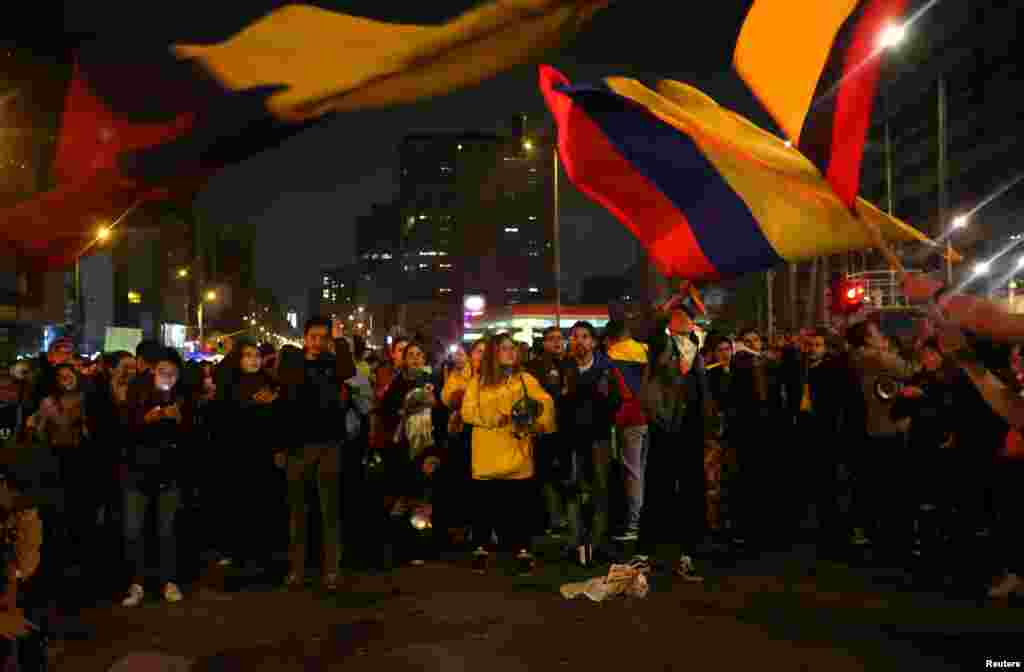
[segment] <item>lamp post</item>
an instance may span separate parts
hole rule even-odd
[[[200,348],[204,346],[204,307],[206,302],[211,302],[216,301],[217,297],[216,292],[210,290],[202,297],[198,303],[197,312]]]
[[[561,266],[560,243],[560,205],[559,182],[560,162],[557,144],[552,149],[553,171],[553,238],[552,242],[553,250],[553,263],[555,298],[555,325],[561,330]],[[522,145],[525,152],[530,153],[535,149],[535,143],[529,138],[524,138]],[[525,130],[525,118],[524,120],[524,132]]]

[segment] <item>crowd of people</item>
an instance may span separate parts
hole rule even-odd
[[[948,344],[925,328],[908,341],[886,337],[871,319],[838,331],[811,328],[765,341],[755,328],[725,335],[696,326],[700,302],[678,294],[644,322],[610,321],[603,330],[581,321],[564,334],[552,326],[532,348],[507,334],[490,335],[463,349],[438,353],[418,338],[395,338],[379,353],[333,320],[314,318],[305,325],[303,347],[274,348],[237,338],[221,363],[184,364],[176,351],[147,340],[130,352],[107,353],[94,362],[76,357],[71,340],[59,339],[38,359],[17,361],[0,381],[4,473],[0,483],[0,511],[8,529],[8,588],[51,606],[94,576],[119,576],[123,607],[139,606],[152,586],[167,603],[183,600],[189,564],[273,571],[276,554],[288,550],[283,586],[302,590],[311,548],[319,548],[322,589],[343,588],[341,566],[372,539],[388,544],[398,564],[421,565],[448,550],[462,550],[472,572],[490,572],[498,550],[507,551],[519,574],[534,572],[538,537],[561,540],[562,561],[587,568],[623,558],[689,582],[702,581],[697,560],[700,551],[756,553],[810,541],[826,556],[866,549],[889,562],[942,561],[951,547],[969,548],[981,537],[992,537],[1005,570],[988,591],[992,598],[1024,593],[1019,505],[1012,482],[1021,473],[1020,435],[991,407],[963,367],[953,364]],[[978,346],[989,370],[1019,392],[1024,375],[1019,349]]]

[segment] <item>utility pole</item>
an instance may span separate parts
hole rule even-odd
[[[952,244],[947,229],[948,225],[947,220],[948,202],[947,183],[948,179],[947,174],[947,108],[946,85],[944,76],[940,76],[938,80],[937,103],[938,133],[938,164],[937,168],[938,178],[938,229],[935,235],[940,236],[946,233],[946,278],[947,286],[952,286],[953,282],[952,255]]]

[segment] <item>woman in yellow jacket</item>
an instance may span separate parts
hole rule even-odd
[[[534,523],[532,512],[536,504],[533,448],[536,435],[554,432],[555,426],[554,402],[535,378],[521,368],[517,343],[507,334],[501,334],[491,339],[484,352],[480,375],[472,379],[467,388],[462,407],[463,421],[472,427],[473,525],[474,571],[485,572],[489,564],[489,554],[485,547],[495,531],[502,545],[514,551],[521,575],[529,573],[535,566],[530,544]],[[517,411],[529,405],[536,406],[528,416]]]

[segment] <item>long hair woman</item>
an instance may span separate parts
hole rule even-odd
[[[465,423],[472,426],[473,528],[474,545],[473,562],[474,571],[485,572],[489,565],[488,542],[495,531],[501,545],[514,553],[520,574],[531,573],[535,564],[530,545],[538,497],[535,491],[534,443],[537,435],[552,432],[555,424],[554,402],[536,379],[521,368],[518,344],[507,334],[500,334],[489,341],[484,351],[480,373],[469,382],[462,405],[462,416]]]
[[[468,354],[460,348],[455,354],[455,366],[448,375],[442,393],[442,401],[451,412],[448,423],[448,441],[447,460],[444,466],[445,482],[443,498],[448,504],[445,517],[448,524],[453,527],[452,537],[458,536],[458,528],[464,528],[469,521],[469,512],[465,504],[469,486],[472,479],[471,464],[471,449],[472,427],[464,422],[461,411],[466,391],[472,379],[479,375],[487,342],[486,338],[482,338],[473,343]]]

